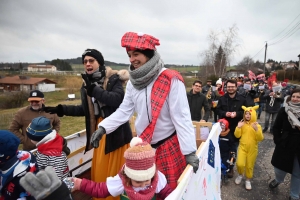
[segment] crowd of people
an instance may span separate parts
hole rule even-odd
[[[164,199],[176,188],[178,179],[188,164],[192,166],[194,173],[198,171],[199,159],[195,153],[197,149],[192,121],[208,122],[211,116],[213,122],[219,122],[222,129],[219,141],[222,166],[222,177],[226,183],[234,176],[234,168],[236,164],[238,175],[234,182],[239,185],[245,176],[245,189],[252,190],[251,181],[258,150],[258,143],[264,139],[264,133],[269,129],[274,136],[275,150],[271,162],[274,167],[275,177],[268,185],[273,189],[283,182],[286,173],[292,174],[290,192],[290,199],[299,199],[300,185],[300,90],[293,88],[289,91],[284,83],[279,83],[275,80],[265,83],[265,80],[253,81],[246,79],[239,81],[233,79],[212,81],[207,79],[205,87],[200,80],[194,81],[191,91],[187,92],[181,75],[176,71],[165,68],[161,57],[156,48],[160,43],[158,39],[150,35],[140,33],[126,32],[121,39],[121,45],[125,50],[131,64],[128,70],[117,71],[105,66],[103,54],[95,49],[86,49],[82,55],[82,61],[85,71],[82,75],[83,84],[80,90],[82,105],[58,105],[53,107],[45,106],[44,94],[37,90],[31,91],[28,99],[30,105],[19,110],[16,114],[8,131],[0,129],[0,153],[0,200],[60,199],[65,200],[72,199],[71,191],[79,190],[97,199],[120,199],[120,196],[130,199]],[[60,126],[59,116],[84,116],[87,135],[86,151],[94,148],[91,171],[91,180],[69,177],[67,156],[70,152],[66,140],[59,134]],[[133,137],[128,121],[136,113],[135,128],[138,137]],[[264,128],[257,122],[265,109],[266,114]],[[38,152],[34,155],[29,151],[36,148]],[[19,144],[23,144],[23,150],[18,150]],[[125,92],[122,87],[126,84]]]

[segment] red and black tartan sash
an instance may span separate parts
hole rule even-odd
[[[144,141],[148,142],[150,145],[152,140],[155,126],[160,113],[168,94],[169,94],[170,90],[171,82],[172,78],[175,77],[179,79],[180,81],[184,82],[183,78],[182,77],[176,70],[165,69],[159,76],[156,80],[152,88],[151,95],[151,105],[152,119],[151,123],[150,123],[139,137]]]

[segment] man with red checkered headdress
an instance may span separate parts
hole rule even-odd
[[[188,104],[185,87],[181,75],[176,71],[166,69],[160,55],[156,50],[156,46],[160,45],[159,40],[153,36],[141,33],[128,32],[121,38],[121,46],[125,47],[130,61],[129,71],[130,77],[126,87],[125,97],[118,110],[99,124],[99,129],[94,132],[91,140],[92,145],[97,148],[103,134],[109,134],[119,126],[129,120],[134,113],[137,113],[135,124],[137,135],[156,149],[156,162],[158,169],[162,171],[166,176],[168,182],[172,188],[176,187],[177,181],[187,164],[192,164],[195,173],[197,171],[199,163],[199,158],[195,155],[196,147],[195,137]]]

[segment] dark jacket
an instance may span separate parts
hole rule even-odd
[[[266,101],[266,112],[271,113],[277,113],[281,107],[282,102],[283,104],[284,99],[282,95],[278,98],[276,96],[273,106],[270,106],[271,97],[269,95],[271,92],[271,90],[267,90],[264,95],[263,97]]]
[[[220,133],[219,140],[219,144],[221,157],[223,164],[226,164],[230,156],[230,152],[234,152],[236,151],[235,148],[234,139],[233,139],[231,134],[227,134],[226,136],[222,136]]]
[[[282,107],[279,111],[273,127],[273,139],[276,146],[273,154],[271,162],[273,166],[286,172],[291,173],[292,173],[293,167],[294,157],[297,156],[299,164],[300,166],[300,130],[297,128],[293,129],[291,125],[288,120],[288,116],[285,111],[285,107]]]
[[[261,103],[265,103],[265,101],[266,101],[264,96],[267,89],[265,85],[265,88],[262,90],[259,89],[259,84],[256,88],[255,86],[256,93],[255,98],[259,98],[259,102]]]
[[[201,93],[193,94],[192,89],[187,95],[189,105],[190,109],[191,117],[193,121],[200,121],[202,118],[201,114],[202,110],[202,106],[203,108],[204,106],[205,114],[203,118],[206,122],[208,120],[209,116],[210,106],[209,108],[208,102],[205,95]]]
[[[94,87],[92,94],[93,97],[100,102],[106,106],[102,107],[105,117],[110,116],[119,106],[122,102],[124,97],[123,81],[127,80],[123,76],[124,72],[122,70],[118,72],[107,67],[106,76],[107,81],[104,81],[103,88],[99,86]],[[77,106],[71,105],[63,105],[63,110],[65,115],[70,116],[85,116],[86,130],[87,136],[86,151],[90,149],[90,138],[96,128],[97,122],[96,116],[94,116],[93,111],[94,110],[93,105],[91,102],[91,98],[87,96],[86,91],[82,86],[81,91],[81,96],[82,104]],[[117,128],[112,134],[107,134],[106,139],[105,154],[109,153],[127,144],[131,141],[132,137],[132,133],[130,127],[129,122],[126,123]]]
[[[238,93],[242,96],[246,98],[247,102],[248,105],[253,106],[255,105],[254,100],[255,97],[256,99],[256,91],[252,89],[250,91],[246,92],[246,88],[245,90],[242,86],[240,89],[239,87]]]
[[[243,105],[247,107],[253,105],[248,105],[245,97],[242,96],[237,93],[236,94],[234,97],[235,98],[230,98],[230,97],[227,92],[224,96],[220,97],[220,98],[218,102],[217,109],[219,116],[219,118],[225,118],[229,123],[230,134],[232,135],[235,140],[236,141],[240,140],[234,136],[234,131],[238,123],[243,117],[244,111],[242,108]],[[236,118],[226,117],[226,112],[236,112]]]

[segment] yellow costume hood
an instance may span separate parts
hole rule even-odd
[[[257,105],[253,107],[248,107],[242,106],[243,111],[244,109],[244,114],[243,118],[246,123],[245,116],[245,114],[247,111],[250,112],[251,116],[251,118],[249,122],[252,123],[257,121],[257,117],[256,110],[260,107]]]

